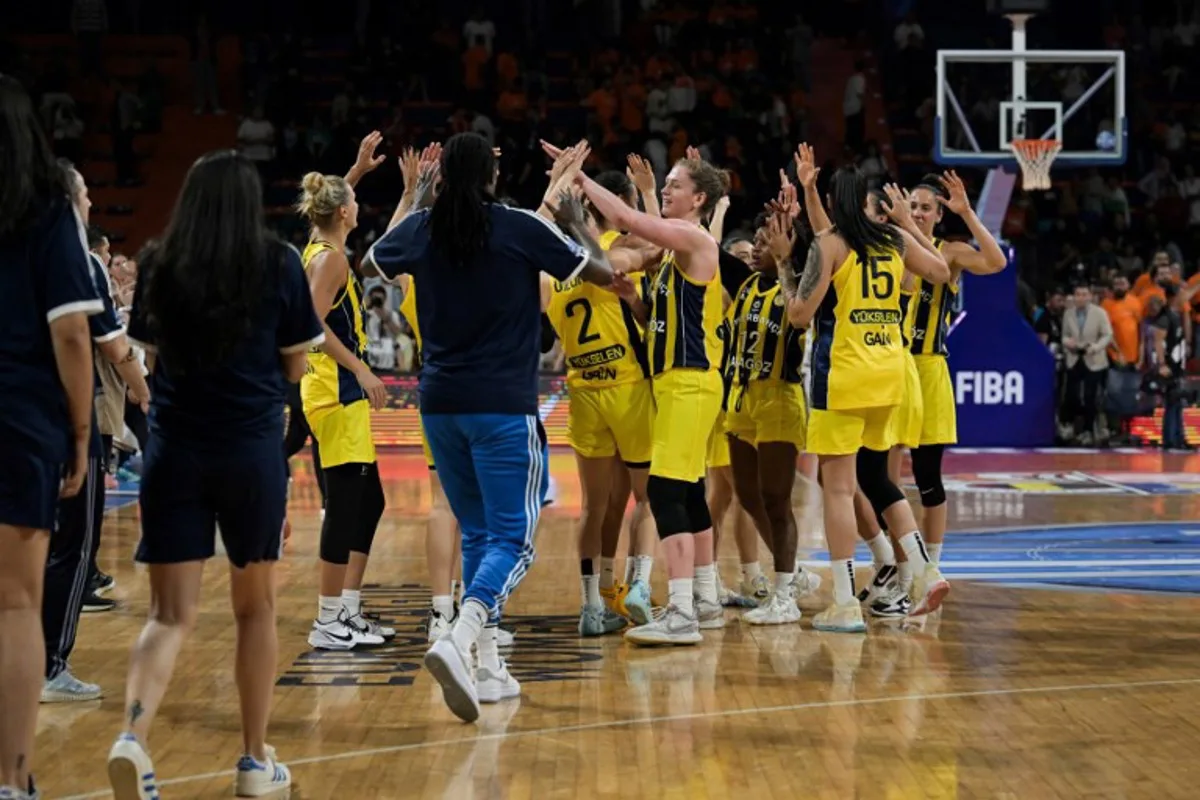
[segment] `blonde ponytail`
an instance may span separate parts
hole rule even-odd
[[[350,188],[342,177],[311,172],[305,175],[302,180],[302,191],[296,206],[297,212],[308,220],[313,226],[324,227],[330,224],[338,209],[349,202]]]

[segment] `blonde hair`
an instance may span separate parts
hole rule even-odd
[[[310,172],[305,175],[302,181],[302,191],[295,210],[312,224],[319,227],[328,226],[339,208],[346,205],[350,199],[350,187],[342,177],[333,175],[326,175],[316,172]]]

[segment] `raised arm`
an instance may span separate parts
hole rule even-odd
[[[585,212],[581,202],[570,192],[564,189],[559,196],[557,206],[550,209],[558,226],[587,251],[587,260],[579,272],[579,277],[588,282],[603,286],[611,285],[613,278],[613,268],[599,242],[594,239],[588,229],[585,219]]]
[[[794,327],[805,328],[809,326],[827,291],[831,281],[838,247],[836,242],[829,234],[814,238],[809,248],[803,272],[798,279],[790,262],[778,266],[782,287],[787,299],[787,312],[789,321]]]
[[[386,229],[391,230],[411,213],[432,203],[434,193],[433,189],[439,175],[440,143],[434,143],[427,146],[419,155],[411,148],[407,148],[399,160],[404,188],[402,196],[392,217]]]
[[[652,167],[647,159],[635,154],[629,154],[627,158],[627,175],[633,183],[639,193],[645,212],[651,216],[662,217],[656,190],[656,178]]]
[[[580,175],[578,179],[586,195],[602,216],[619,229],[639,236],[665,249],[681,253],[697,253],[715,244],[710,233],[699,226],[683,220],[654,217],[631,208],[623,201],[588,177]]]
[[[817,181],[820,169],[815,166],[815,155],[812,147],[806,143],[800,143],[794,158],[797,175],[797,180],[803,189],[805,210],[811,227],[814,233],[820,233],[832,228],[832,223],[825,210],[817,188]]]
[[[905,248],[903,255],[905,269],[924,279],[934,283],[946,283],[951,279],[952,273],[944,256],[920,230],[912,218],[910,199],[905,191],[894,184],[888,184],[883,188],[889,199],[888,214],[895,224],[904,240]]]
[[[726,194],[719,199],[714,209],[708,228],[710,234],[718,243],[723,239],[724,225],[724,221],[730,205],[729,197]]]
[[[551,222],[555,222],[554,205],[563,191],[573,188],[577,177],[590,154],[590,147],[585,139],[566,149],[557,148],[542,140],[543,150],[555,160],[549,173],[549,183],[537,212],[541,216]]]
[[[973,237],[979,244],[979,250],[965,243],[952,243],[946,245],[948,261],[957,269],[980,275],[994,274],[1003,270],[1007,263],[1005,254],[992,234],[987,229],[971,207],[964,183],[952,169],[938,179],[949,194],[949,199],[937,197],[939,203],[962,218],[967,225]]]
[[[374,156],[375,151],[383,138],[379,131],[371,131],[361,142],[356,161],[344,177],[345,182],[352,187],[356,186],[357,182],[368,173],[374,170],[386,160],[386,155]]]

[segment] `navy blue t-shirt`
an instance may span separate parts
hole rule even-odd
[[[70,313],[97,314],[104,309],[91,274],[82,225],[66,195],[53,201],[35,224],[18,234],[0,239],[0,317],[3,321],[3,334],[0,338],[0,453],[11,449],[28,453],[51,463],[65,463],[69,457],[72,435],[65,393],[60,380],[48,324]]]
[[[268,250],[269,269],[263,300],[248,336],[221,365],[179,376],[163,358],[156,357],[150,380],[151,398],[150,432],[168,442],[185,444],[198,451],[222,454],[265,443],[278,449],[283,437],[283,409],[287,384],[282,371],[279,355],[305,351],[323,341],[323,329],[317,317],[299,256],[292,248],[273,244]],[[138,284],[130,316],[129,338],[150,353],[158,353],[142,309],[142,281]]]
[[[487,247],[470,265],[451,265],[440,252],[431,247],[428,209],[411,215],[376,242],[367,256],[389,280],[406,273],[414,277],[418,318],[422,336],[420,404],[422,414],[536,414],[538,409],[538,370],[541,328],[540,271],[562,282],[575,277],[589,259],[585,250],[544,219],[526,210],[490,203],[491,231]]]
[[[102,262],[94,253],[89,253],[89,261],[96,290],[100,297],[104,307],[102,311],[88,318],[89,328],[94,343],[100,344],[113,340],[124,334],[124,328],[117,313],[110,289],[107,274]],[[103,446],[95,412],[95,404],[93,404],[92,433],[89,445],[89,456],[95,458],[104,458]],[[98,398],[104,391],[98,372],[95,376],[95,386],[94,393]],[[94,351],[94,363],[105,357]]]

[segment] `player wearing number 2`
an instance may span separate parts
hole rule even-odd
[[[568,439],[575,452],[583,494],[579,538],[583,598],[578,632],[587,637],[618,631],[626,624],[621,615],[627,613],[642,625],[650,620],[649,576],[654,543],[652,532],[648,548],[639,547],[640,518],[647,516],[646,488],[650,463],[655,405],[642,334],[629,306],[613,292],[578,279],[559,283],[543,275],[543,303],[545,312],[562,344],[568,370],[567,383],[570,399],[567,429]],[[605,525],[606,514],[623,514],[629,490],[616,497],[614,481],[622,467],[627,468],[638,504],[631,527],[631,560],[637,557],[639,569],[628,584],[614,581],[613,562],[620,531],[620,516],[614,525]],[[593,209],[589,209],[589,227],[615,268],[624,273],[641,271],[646,260],[657,260],[660,248],[634,246]],[[634,187],[625,173],[607,172],[597,176],[597,182],[633,207]]]

